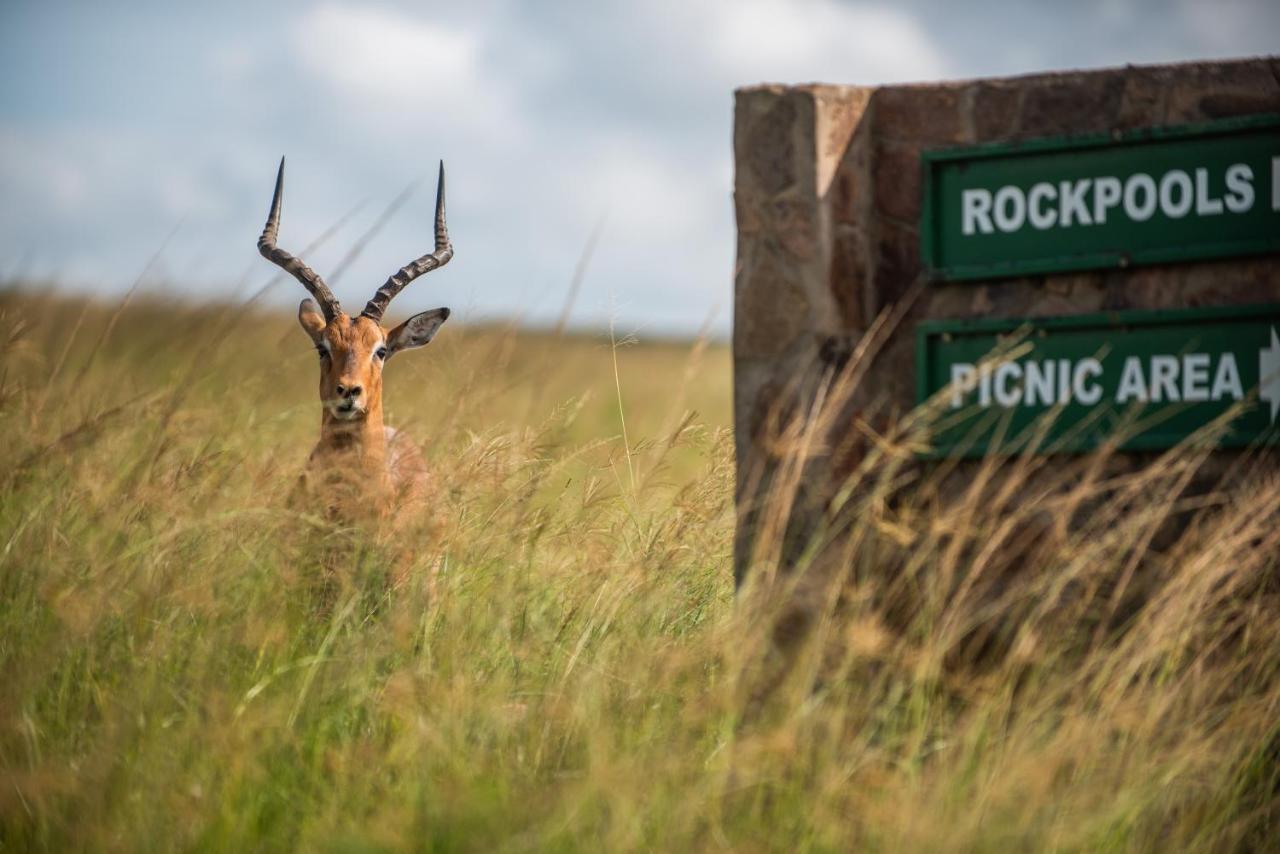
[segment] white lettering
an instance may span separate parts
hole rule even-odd
[[[962,233],[967,236],[974,234],[976,230],[986,234],[992,233],[994,229],[991,222],[990,213],[992,202],[992,195],[988,190],[980,189],[967,189],[962,192],[962,207],[963,211],[962,226]]]
[[[993,405],[1006,408],[1076,403],[1093,407],[1103,399],[1104,389],[1101,380],[1106,374],[1100,358],[1087,357],[1074,362],[1069,359],[1002,363],[996,366],[955,363],[950,366],[950,408],[961,408],[969,395],[977,391],[977,405],[985,409]],[[1129,356],[1124,359],[1115,396],[1115,404],[1177,402],[1197,403],[1227,398],[1237,400],[1244,399],[1243,386],[1234,354],[1223,354],[1209,383],[1214,357],[1205,352],[1180,355],[1164,354],[1152,355],[1146,364],[1141,356]]]
[[[1208,169],[1198,167],[1195,171],[1196,191],[1196,215],[1201,216],[1220,215],[1223,211],[1223,200],[1212,198],[1208,180]]]
[[[1226,352],[1219,363],[1210,394],[1212,400],[1216,401],[1228,396],[1235,400],[1243,399],[1243,390],[1234,355]]]
[[[1094,185],[1094,199],[1093,218],[1095,223],[1102,224],[1106,222],[1107,210],[1118,205],[1122,199],[1123,186],[1117,177],[1109,176],[1104,176],[1096,179]]]
[[[1185,171],[1174,169],[1165,174],[1161,180],[1159,189],[1160,205],[1163,212],[1166,216],[1176,219],[1185,216],[1190,210],[1194,200],[1191,180]],[[1173,200],[1175,189],[1177,193],[1177,201]]]
[[[1254,191],[1252,186],[1253,174],[1251,167],[1247,164],[1239,163],[1229,166],[1224,179],[1229,193],[1224,198],[1224,202],[1228,210],[1234,213],[1244,213],[1251,209],[1254,199]]]
[[[1150,393],[1152,402],[1160,402],[1166,400],[1173,402],[1179,401],[1179,395],[1176,381],[1179,369],[1179,363],[1176,357],[1169,355],[1160,355],[1151,357],[1151,372]]]
[[[1001,406],[1007,408],[1017,406],[1021,399],[1022,395],[1020,387],[1016,385],[1010,386],[1010,380],[1020,380],[1022,376],[1022,369],[1017,363],[1009,362],[999,366],[995,373],[995,400]]]
[[[1224,176],[1225,192],[1216,185],[1211,168],[1172,169],[1157,177],[1139,171],[1123,180],[1113,175],[1032,184],[1028,192],[1015,185],[1004,185],[994,192],[980,188],[965,189],[961,192],[962,234],[966,235],[1016,232],[1029,222],[1036,230],[1105,224],[1111,210],[1120,208],[1132,222],[1146,222],[1158,211],[1172,219],[1180,219],[1193,212],[1198,217],[1218,216],[1227,211],[1241,214],[1251,209],[1255,200],[1253,168],[1244,162],[1228,166]],[[1271,208],[1280,212],[1280,156],[1271,157]]]
[[[1206,353],[1194,353],[1183,356],[1182,387],[1182,399],[1188,402],[1209,401],[1208,373],[1210,361],[1210,356]]]
[[[1148,220],[1154,213],[1157,203],[1157,194],[1155,181],[1150,175],[1143,173],[1136,173],[1127,179],[1124,189],[1124,209],[1127,216],[1136,223]],[[1144,199],[1141,204],[1137,201],[1140,190]]]
[[[1013,232],[1021,228],[1025,221],[1026,213],[1026,200],[1021,190],[1017,186],[1007,185],[996,192],[994,202],[994,216],[996,225],[1004,232]]]
[[[1052,405],[1054,401],[1054,376],[1053,363],[1050,361],[1041,363],[1029,362],[1025,365],[1024,374],[1025,405],[1029,406],[1038,405]]]
[[[1059,184],[1061,200],[1061,221],[1063,228],[1072,225],[1073,217],[1078,218],[1081,225],[1091,225],[1092,221],[1085,200],[1085,196],[1093,179],[1086,178],[1072,182],[1064,181]]]
[[[1101,399],[1103,392],[1101,386],[1095,383],[1087,387],[1086,383],[1090,375],[1096,378],[1102,374],[1102,366],[1096,358],[1085,358],[1076,365],[1072,381],[1072,391],[1076,400],[1084,405],[1094,405]]]
[[[960,408],[963,404],[963,399],[965,395],[972,392],[976,383],[976,369],[974,365],[965,363],[956,363],[951,366],[951,393],[950,404],[951,408]]]
[[[1125,361],[1116,398],[1116,402],[1120,404],[1127,403],[1131,398],[1145,404],[1148,400],[1148,395],[1141,363],[1140,357],[1130,356]]]
[[[1028,210],[1030,222],[1034,228],[1041,230],[1052,228],[1056,224],[1058,213],[1056,207],[1044,207],[1041,202],[1055,200],[1057,193],[1055,188],[1051,183],[1041,182],[1031,188],[1028,198]]]

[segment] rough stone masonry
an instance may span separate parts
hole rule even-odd
[[[922,201],[921,152],[967,144],[1020,141],[1065,135],[1108,133],[1280,112],[1280,58],[1260,58],[901,86],[765,85],[738,90],[735,101],[735,200],[738,235],[734,317],[734,410],[738,475],[739,519],[736,573],[741,582],[753,520],[752,494],[780,461],[767,429],[777,411],[804,412],[819,387],[806,379],[847,359],[880,314],[898,305],[904,312],[859,386],[860,403],[888,414],[910,410],[915,399],[914,330],[925,319],[1066,316],[1113,310],[1248,305],[1280,301],[1280,258],[1277,254],[939,284],[925,281],[918,234]],[[834,488],[839,461],[816,460],[807,474],[792,526],[802,532]]]

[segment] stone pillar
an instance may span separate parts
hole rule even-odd
[[[831,289],[830,282],[866,278],[871,239],[858,223],[836,215],[832,202],[837,198],[863,204],[871,195],[860,191],[870,178],[867,112],[871,89],[824,86],[791,87],[764,86],[737,91],[734,141],[736,162],[735,195],[738,235],[734,320],[735,422],[739,507],[745,518],[739,529],[735,575],[740,582],[746,567],[747,535],[754,515],[754,495],[766,491],[777,460],[768,435],[770,417],[802,401],[822,366],[837,361],[866,326],[869,307],[860,298],[861,288]]]
[[[747,568],[758,495],[767,487],[785,453],[772,426],[808,409],[829,373],[840,367],[879,314],[897,306],[902,320],[885,338],[859,390],[856,406],[892,417],[914,405],[914,336],[916,323],[927,318],[1018,317],[1081,314],[1113,309],[1146,309],[1259,303],[1280,300],[1280,258],[1267,256],[943,284],[927,283],[920,256],[918,231],[922,197],[921,151],[959,145],[1124,130],[1280,111],[1280,58],[1102,70],[937,84],[867,88],[818,85],[751,87],[737,91],[735,102],[735,203],[738,232],[734,319],[734,408],[739,514],[735,574],[740,582]],[[816,457],[808,462],[788,533],[800,541],[822,511],[840,467],[839,461]]]

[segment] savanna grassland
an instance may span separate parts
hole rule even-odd
[[[8,290],[0,304],[0,850],[846,850],[901,851],[1268,850],[1280,837],[1280,484],[1264,451],[1245,456],[1215,490],[1179,499],[1206,459],[1196,442],[1143,469],[1114,474],[1095,456],[981,468],[964,489],[947,493],[903,465],[904,445],[879,436],[856,478],[837,588],[819,597],[807,639],[781,659],[770,630],[795,578],[765,571],[737,597],[732,580],[733,476],[729,352],[717,343],[634,343],[449,324],[427,350],[401,355],[386,369],[387,420],[417,438],[436,474],[443,528],[412,546],[416,580],[392,590],[384,544],[326,521],[288,498],[319,427],[315,355],[288,313],[135,300],[122,308]],[[424,579],[438,566],[434,597]]]

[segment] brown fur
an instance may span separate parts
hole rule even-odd
[[[319,387],[322,410],[320,438],[311,453],[303,479],[304,492],[320,506],[328,519],[372,528],[382,540],[391,540],[411,524],[434,521],[429,511],[433,492],[431,475],[419,448],[406,434],[386,426],[383,419],[382,380],[384,363],[398,350],[423,345],[443,320],[438,320],[426,338],[407,338],[406,328],[423,316],[419,315],[389,333],[370,317],[338,314],[328,323],[308,299],[299,308],[299,322],[322,354]],[[406,542],[401,548],[394,579],[397,585],[404,583],[414,552]],[[387,353],[385,359],[376,356],[381,348]]]
[[[375,529],[381,539],[390,539],[402,548],[394,580],[402,582],[414,553],[410,545],[417,537],[383,538],[423,519],[422,509],[432,507],[430,475],[418,449],[409,439],[384,426],[382,404],[382,373],[384,362],[400,351],[427,345],[450,315],[449,308],[439,308],[419,313],[388,332],[380,323],[389,302],[413,280],[446,264],[454,256],[445,221],[445,173],[441,162],[437,187],[434,250],[402,267],[381,286],[357,318],[346,314],[324,280],[304,262],[277,245],[283,194],[284,162],[281,158],[270,210],[257,246],[262,256],[294,276],[318,302],[307,299],[299,305],[298,320],[320,353],[321,434],[300,484],[302,492],[321,505],[328,518]]]

